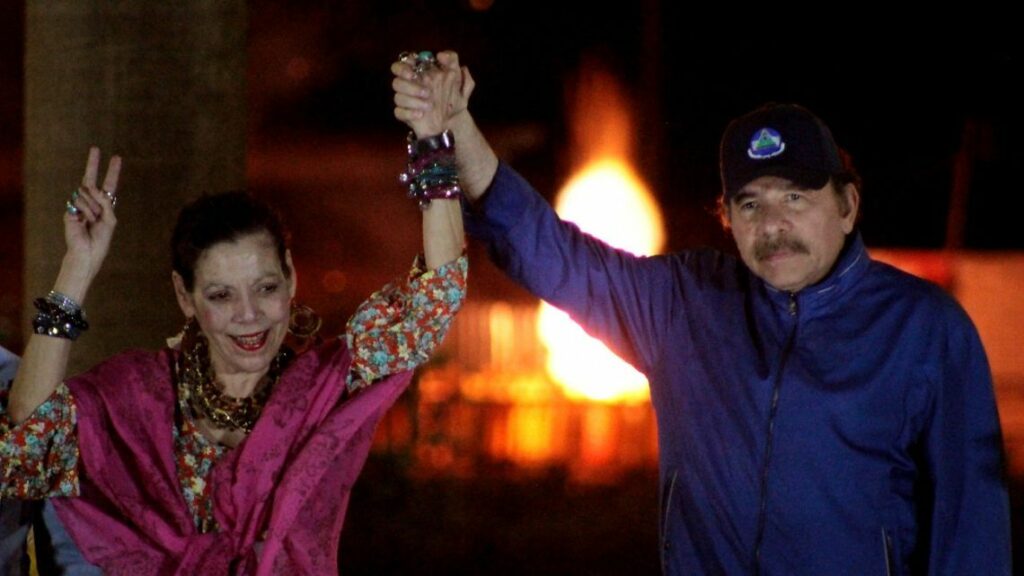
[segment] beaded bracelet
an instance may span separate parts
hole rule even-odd
[[[451,131],[447,130],[441,134],[426,138],[416,139],[413,133],[409,134],[407,145],[408,159],[406,171],[399,176],[400,182],[408,186],[408,194],[410,198],[416,199],[421,209],[427,209],[432,199],[451,199],[460,197],[462,193],[459,183],[457,166],[455,159],[455,141]]]
[[[59,292],[51,291],[45,298],[36,298],[33,303],[38,312],[34,318],[33,323],[33,331],[37,334],[74,340],[89,328],[84,312],[75,300]]]

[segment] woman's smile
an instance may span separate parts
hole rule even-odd
[[[208,341],[211,365],[225,392],[233,396],[244,396],[255,388],[260,379],[266,374],[282,345],[288,329],[291,299],[295,289],[295,280],[290,268],[290,261],[281,262],[272,237],[264,231],[240,237],[233,241],[218,243],[204,250],[196,264],[194,290],[179,292],[179,300],[186,315],[194,315]]]
[[[254,334],[246,335],[231,336],[238,347],[250,352],[259,350],[265,346],[269,332],[270,331],[263,331]]]

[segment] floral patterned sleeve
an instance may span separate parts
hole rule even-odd
[[[77,496],[79,492],[78,471],[79,448],[75,431],[76,415],[72,394],[65,385],[61,384],[53,394],[33,412],[29,418],[13,426],[6,413],[8,389],[0,389],[0,466],[2,473],[0,480],[0,498],[35,499],[59,496]]]
[[[465,255],[434,270],[424,270],[422,258],[418,257],[407,277],[386,285],[363,303],[348,322],[345,336],[354,361],[347,380],[348,391],[353,392],[389,374],[412,369],[426,361],[443,339],[455,314],[460,308],[465,297],[468,262]]]

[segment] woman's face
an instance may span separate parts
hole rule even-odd
[[[261,231],[230,241],[218,243],[203,251],[195,265],[193,290],[187,291],[181,278],[176,272],[172,274],[178,302],[186,316],[195,316],[202,331],[208,339],[211,364],[218,377],[234,378],[250,376],[261,377],[266,373],[282,344],[288,328],[290,313],[290,303],[297,287],[289,251],[285,263],[280,262],[272,236]],[[285,268],[293,272],[286,277]]]

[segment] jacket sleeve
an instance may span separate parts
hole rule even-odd
[[[605,342],[614,351],[644,373],[656,363],[658,337],[667,325],[670,289],[658,289],[669,286],[671,279],[668,264],[660,257],[644,258],[614,248],[580,231],[575,225],[560,220],[549,204],[519,175],[502,162],[493,182],[481,201],[467,210],[465,218],[467,233],[485,242],[496,265],[535,295],[565,311],[589,333]]]
[[[988,362],[978,334],[964,312],[958,309],[947,330],[944,354],[936,373],[932,375],[934,395],[924,441],[924,457],[929,488],[924,495],[932,501],[923,503],[931,519],[924,533],[929,539],[928,574],[935,576],[970,574],[1009,575],[1011,571],[1010,518],[1002,438]]]
[[[18,357],[0,345],[0,386],[5,387],[9,386],[9,382],[14,379],[19,361]]]

